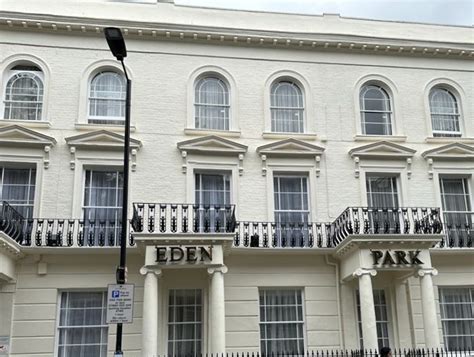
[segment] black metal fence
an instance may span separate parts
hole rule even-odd
[[[278,352],[267,354],[263,354],[259,352],[241,352],[213,353],[200,354],[196,353],[191,354],[169,355],[159,355],[156,357],[382,357],[379,351],[369,350],[309,350],[303,353],[285,352]],[[393,357],[470,357],[474,356],[474,351],[458,350],[449,350],[442,348],[433,349],[417,348],[402,348],[400,349],[392,349],[391,353]]]

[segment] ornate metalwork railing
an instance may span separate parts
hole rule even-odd
[[[234,247],[247,247],[264,248],[275,247],[282,248],[286,247],[313,248],[330,248],[334,246],[332,241],[333,231],[333,227],[331,223],[287,223],[265,222],[247,222],[238,222],[234,240]]]
[[[222,233],[234,233],[236,225],[235,214],[235,205],[208,205],[186,204],[156,203],[134,203],[133,208],[132,228],[134,232],[143,233],[180,234],[203,233],[211,234]]]
[[[400,207],[394,208],[349,207],[333,222],[335,232],[334,243],[339,244],[349,235],[411,234],[415,235],[432,234],[438,234],[443,232],[443,226],[441,221],[439,208]]]
[[[474,212],[448,212],[444,214],[444,222],[445,234],[440,244],[436,247],[445,248],[473,248],[474,232]]]

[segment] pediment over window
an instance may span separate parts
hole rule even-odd
[[[467,145],[462,143],[453,143],[445,145],[432,149],[428,150],[422,153],[423,158],[428,159],[433,159],[440,160],[438,159],[447,160],[474,160],[474,146]]]
[[[236,142],[213,135],[207,136],[180,142],[176,143],[178,148],[182,153],[201,153],[217,155],[222,155],[243,154],[247,152],[247,146]]]
[[[354,158],[356,157],[360,158],[377,159],[405,159],[413,157],[416,150],[397,144],[390,142],[384,141],[380,141],[375,143],[370,144],[351,149],[349,152],[350,156]]]
[[[311,144],[305,142],[294,138],[287,139],[275,142],[261,146],[256,149],[257,153],[261,155],[272,156],[311,156],[313,157],[322,155],[325,149],[325,148]]]
[[[71,169],[75,169],[76,155],[76,149],[95,150],[123,151],[124,145],[124,136],[107,130],[100,130],[78,135],[65,138],[66,142],[70,148],[71,159],[70,164]],[[130,138],[131,168],[132,172],[136,170],[136,157],[138,149],[143,145],[140,140]]]
[[[124,136],[110,131],[104,130],[96,131],[78,135],[65,138],[67,144],[71,147],[81,148],[98,149],[123,150],[124,144]],[[131,138],[130,141],[130,149],[139,149],[142,145],[141,141]]]
[[[0,128],[0,145],[5,146],[40,147],[44,148],[53,146],[56,144],[56,140],[52,137],[46,135],[30,129],[28,129],[18,125],[12,125]]]

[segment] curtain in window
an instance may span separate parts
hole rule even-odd
[[[260,334],[262,353],[263,356],[268,356],[282,354],[286,356],[304,356],[304,335],[303,330],[304,322],[301,291],[288,289],[270,290],[265,289],[260,291],[259,295],[260,305]]]
[[[113,241],[119,238],[121,223],[122,198],[123,174],[117,171],[99,171],[87,170],[86,173],[84,195],[84,203],[83,207],[85,223],[87,230],[86,239],[92,232],[94,239],[94,244],[98,244],[99,232],[105,233],[107,242],[112,234]]]
[[[90,85],[89,102],[89,123],[108,124],[123,124],[125,117],[125,115],[126,82],[124,76],[118,73],[108,71],[110,72],[102,72],[96,75],[92,80]]]
[[[32,120],[41,120],[42,107],[43,103],[43,82],[39,75],[42,72],[30,71],[12,71],[13,74],[7,83],[4,102],[5,106],[4,118],[7,119]]]
[[[107,350],[108,326],[106,323],[106,292],[63,292],[61,295],[61,302],[59,324],[58,357],[107,357]]]
[[[36,170],[32,169],[0,168],[0,201],[6,201],[21,214],[24,218],[32,218],[33,212],[35,190]]]
[[[231,201],[230,180],[230,175],[226,174],[195,174],[195,202],[198,206],[198,212],[194,214],[198,214],[199,224],[200,230],[208,230],[213,231],[217,230],[221,231],[225,229],[226,217],[225,205],[229,205]]]
[[[270,100],[271,110],[271,128],[272,132],[291,132],[300,133],[304,132],[304,108],[302,91],[295,82],[281,81],[273,84],[271,88]]]
[[[277,224],[277,231],[278,245],[283,244],[283,238],[285,238],[286,244],[290,245],[292,239],[298,247],[301,245],[302,241],[307,240],[308,236],[309,206],[307,177],[303,176],[274,176],[274,191],[275,221]]]
[[[398,208],[398,195],[397,188],[396,177],[380,177],[368,176],[366,182],[367,196],[367,200],[369,207],[380,208]]]
[[[461,136],[459,120],[459,112],[457,102],[455,96],[448,90],[441,88],[433,88],[430,93],[429,99],[432,123],[433,133],[434,136]]]
[[[374,85],[366,85],[362,87],[360,94],[361,120],[363,134],[370,135],[392,135],[391,109],[390,98],[389,94],[381,87]]]
[[[211,77],[206,77],[198,80],[195,86],[195,127],[203,129],[225,130],[229,130],[229,112],[230,108],[229,99],[229,91],[226,83],[219,78]]]
[[[470,288],[440,288],[440,301],[441,319],[445,346],[450,350],[457,350],[472,351],[474,347],[474,289]]]
[[[201,355],[202,335],[202,291],[198,289],[174,289],[170,291],[169,299],[168,334],[168,355],[175,357],[181,356],[192,357]]]

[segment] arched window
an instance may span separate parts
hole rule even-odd
[[[124,76],[120,73],[109,71],[105,71],[97,74],[91,80],[89,95],[89,123],[102,124],[123,124],[125,117],[125,108],[126,84]]]
[[[272,132],[287,132],[300,133],[304,132],[304,104],[302,91],[296,83],[288,81],[278,81],[273,84],[271,88],[270,99],[271,121],[271,128]]]
[[[432,122],[433,136],[438,137],[453,137],[461,136],[460,121],[460,115],[458,105],[456,98],[449,90],[435,86],[430,92],[429,98],[431,118]]]
[[[194,102],[195,110],[195,127],[202,129],[225,130],[229,130],[229,117],[230,107],[228,86],[224,81],[216,77],[204,77],[196,81],[195,88],[195,98]]]
[[[392,135],[392,117],[391,100],[387,91],[378,85],[369,84],[371,85],[365,85],[361,88],[360,95],[361,121],[362,129],[362,133],[366,135]]]
[[[12,68],[8,75],[4,99],[4,119],[35,120],[42,120],[43,95],[44,91],[43,80],[43,75],[41,71],[37,66],[31,65],[17,65]]]

